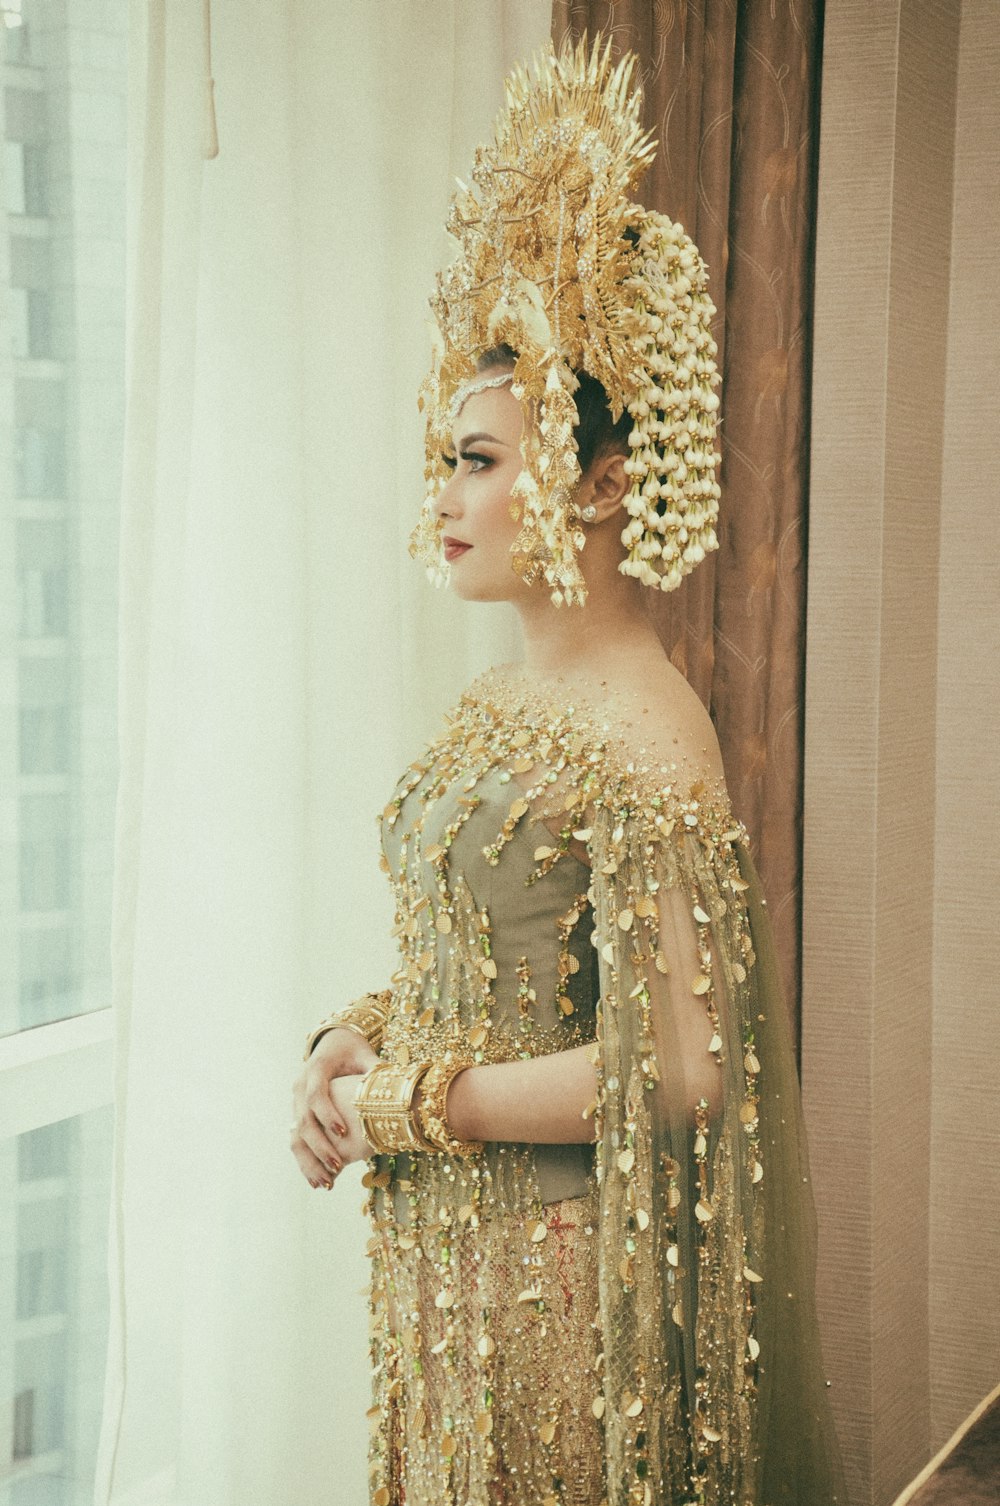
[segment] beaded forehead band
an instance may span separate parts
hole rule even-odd
[[[483,391],[501,386],[513,381],[513,371],[507,371],[502,373],[466,382],[459,387],[451,400],[448,413],[449,423],[453,425],[469,398]]]
[[[409,546],[437,583],[448,580],[434,500],[452,474],[444,460],[454,419],[472,393],[509,381],[525,415],[521,444],[523,467],[512,488],[512,511],[520,526],[511,551],[513,569],[528,583],[545,582],[555,603],[582,603],[587,595],[577,557],[585,542],[574,497],[581,475],[575,443],[577,372],[586,371],[603,385],[614,420],[627,410],[631,417],[621,572],[663,590],[672,590],[717,543],[714,529],[720,492],[716,479],[717,372],[705,264],[680,225],[631,201],[631,193],[652,159],[656,146],[640,125],[640,93],[629,89],[636,59],[630,54],[613,68],[609,50],[598,42],[588,54],[585,44],[536,58],[533,78],[520,68],[511,75],[493,144],[477,149],[470,188],[460,182],[446,225],[460,246],[456,260],[439,278],[432,304],[442,342],[441,356],[420,390],[426,421],[426,501]],[[501,343],[517,353],[513,371],[477,379],[477,360]]]

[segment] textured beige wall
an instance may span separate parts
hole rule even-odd
[[[982,1169],[980,1150],[997,1141],[989,1085],[1000,1077],[1000,1054],[990,1013],[991,892],[985,867],[997,865],[995,835],[982,854],[976,838],[991,810],[987,760],[977,754],[977,739],[996,749],[979,720],[998,679],[996,552],[977,543],[994,524],[986,494],[997,467],[995,428],[985,421],[989,355],[967,349],[971,330],[986,334],[982,266],[995,251],[996,236],[975,237],[990,190],[990,150],[980,91],[994,88],[1000,6],[952,0],[834,1],[827,7],[822,102],[807,658],[803,1062],[821,1226],[821,1312],[853,1506],[883,1506],[915,1475],[949,1427],[997,1378],[996,1316],[985,1273],[1000,1260],[995,1172]],[[954,549],[959,539],[979,553],[970,593],[970,556]],[[978,415],[965,393],[971,382],[980,393]],[[975,653],[967,623],[987,651]]]
[[[1000,889],[1000,452],[1000,96],[1000,9],[995,0],[964,0],[961,25],[954,172],[954,204],[939,576],[936,819],[930,1286],[932,1443],[941,1444],[979,1398],[1000,1380],[1000,934],[995,897]]]

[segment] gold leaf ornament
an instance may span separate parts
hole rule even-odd
[[[529,418],[522,441],[522,468],[511,493],[520,513],[520,528],[511,548],[512,565],[525,581],[544,585],[556,605],[583,604],[587,592],[577,557],[584,538],[571,502],[580,474],[572,435],[578,421],[575,372],[584,369],[604,385],[615,418],[625,409],[632,418],[621,572],[669,591],[717,544],[716,353],[705,265],[682,227],[632,201],[632,194],[656,153],[656,144],[641,126],[641,93],[633,84],[635,55],[613,62],[609,42],[543,51],[529,71],[514,69],[493,141],[478,149],[471,185],[460,184],[446,226],[457,242],[457,258],[441,275],[433,305],[441,350],[423,386],[428,494],[409,547],[438,585],[448,580],[435,499],[450,475],[444,460],[453,421],[478,382],[477,358],[502,343],[518,353],[510,386]],[[680,348],[698,351],[698,362],[681,360]]]

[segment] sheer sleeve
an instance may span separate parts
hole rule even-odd
[[[603,1393],[593,1403],[605,1420],[609,1506],[672,1500],[825,1506],[843,1498],[822,1372],[813,1296],[815,1233],[796,1075],[765,910],[745,835],[723,802],[645,792],[622,787],[595,807],[588,839],[601,993],[596,1048],[598,1173],[600,1185],[600,1305],[604,1343]]]

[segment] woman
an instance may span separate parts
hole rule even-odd
[[[371,1157],[373,1429],[370,1463],[373,1506],[734,1503],[824,1506],[842,1498],[820,1366],[811,1284],[813,1237],[797,1086],[766,917],[743,828],[731,810],[710,717],[664,654],[644,608],[644,587],[670,589],[716,545],[715,354],[703,264],[682,230],[628,197],[652,153],[624,65],[597,48],[550,57],[509,83],[507,111],[451,211],[460,250],[434,301],[444,347],[426,389],[429,494],[413,549],[466,600],[511,600],[524,624],[525,663],[489,672],[468,689],[439,737],[405,773],[382,817],[383,863],[395,889],[401,964],[388,987],[321,1023],[310,1037],[295,1095],[294,1153],[310,1184],[330,1186],[344,1164]]]

